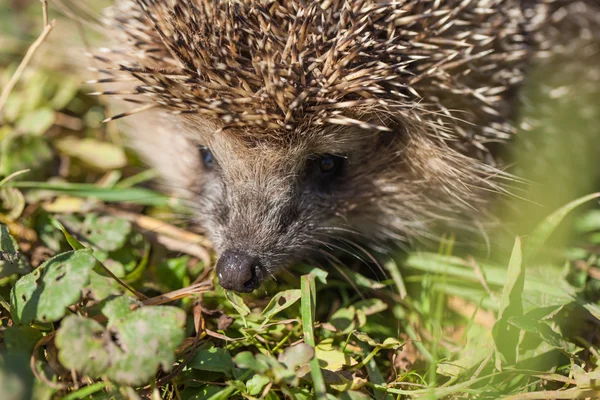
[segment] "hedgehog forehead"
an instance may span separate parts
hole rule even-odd
[[[292,169],[301,169],[308,159],[316,156],[328,154],[347,155],[358,149],[368,147],[380,133],[376,131],[367,131],[359,128],[331,125],[319,127],[309,127],[303,131],[299,130],[291,134],[281,135],[276,132],[263,131],[259,132],[247,132],[253,128],[241,128],[223,129],[201,135],[200,141],[216,152],[218,157],[235,158],[239,163],[241,168],[252,164],[285,165]]]
[[[316,126],[333,123],[371,128],[363,121],[345,117],[348,108],[383,102],[382,97],[391,102],[399,99],[398,82],[391,86],[386,83],[391,79],[398,81],[398,72],[403,68],[396,65],[400,58],[383,45],[391,25],[383,20],[394,14],[398,4],[364,0],[364,4],[339,1],[323,4],[319,2],[242,0],[236,2],[205,0],[167,2],[155,0],[138,0],[137,16],[118,21],[126,26],[125,32],[138,51],[136,59],[120,68],[142,82],[134,91],[158,105],[182,113],[195,113],[218,118],[226,125],[241,127],[260,127],[285,134],[308,120]],[[138,22],[149,22],[144,28]]]

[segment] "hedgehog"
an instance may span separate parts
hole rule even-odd
[[[239,292],[251,292],[291,264],[323,257],[335,263],[334,249],[352,248],[358,252],[385,243],[403,244],[417,238],[435,237],[435,226],[475,228],[484,219],[490,195],[507,193],[506,183],[511,181],[494,149],[511,140],[517,130],[519,91],[532,64],[547,63],[582,43],[599,38],[600,9],[593,1],[547,0],[174,0],[119,0],[106,14],[112,46],[94,56],[103,65],[97,69],[108,76],[95,82],[113,86],[98,94],[113,96],[131,107],[110,119],[123,118],[133,147],[160,173],[166,186],[189,205],[198,223],[211,239],[218,257],[216,271],[221,287]]]

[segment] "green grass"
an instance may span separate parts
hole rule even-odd
[[[386,276],[378,276],[356,263],[333,268],[299,265],[256,294],[240,296],[213,285],[211,246],[186,223],[186,212],[178,202],[152,189],[153,171],[147,171],[134,154],[123,148],[119,132],[113,126],[99,123],[105,118],[103,105],[86,95],[73,67],[62,63],[58,44],[70,39],[77,28],[61,17],[10,96],[0,123],[0,393],[7,399],[84,399],[141,398],[164,399],[289,398],[398,399],[402,398],[561,399],[600,397],[600,295],[600,212],[597,194],[582,196],[594,190],[597,161],[581,169],[582,160],[567,154],[543,173],[554,178],[529,192],[532,202],[513,201],[498,213],[514,233],[490,237],[490,256],[456,246],[454,234],[448,231],[438,250],[418,246],[384,264]],[[6,85],[41,26],[40,2],[34,1],[20,13],[0,3],[1,32],[0,61],[0,90]],[[543,109],[549,126],[560,126],[573,135],[595,125],[575,121],[575,106],[544,97],[541,88],[550,81],[572,79],[577,86],[579,77],[541,72],[527,90],[536,101],[525,111],[538,116]],[[523,150],[519,165],[525,176],[538,176],[540,171],[529,151]],[[579,92],[588,104],[597,104],[599,89]]]

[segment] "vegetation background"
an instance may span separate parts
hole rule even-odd
[[[102,100],[86,95],[95,88],[82,82],[96,78],[85,52],[98,45],[100,36],[88,25],[63,16],[70,11],[92,18],[110,1],[52,3],[47,22],[39,0],[0,0],[0,92],[9,96],[0,99],[0,253],[0,392],[3,399],[138,399],[312,398],[377,399],[411,398],[546,399],[600,398],[600,304],[600,212],[596,195],[581,196],[599,188],[600,85],[591,84],[587,66],[573,59],[551,71],[537,70],[524,90],[530,100],[520,117],[524,122],[533,117],[540,122],[537,134],[517,145],[516,168],[537,185],[514,184],[516,193],[530,200],[505,199],[498,213],[508,232],[488,237],[488,246],[460,246],[449,231],[435,250],[418,243],[381,264],[372,262],[368,253],[355,248],[330,248],[333,253],[355,253],[326,265],[299,265],[261,292],[241,297],[213,285],[211,245],[188,225],[188,213],[177,201],[158,193],[154,177],[125,146],[117,125],[101,123],[111,113]],[[550,95],[555,87],[568,88],[560,98]],[[42,31],[47,34],[34,50],[26,55]]]

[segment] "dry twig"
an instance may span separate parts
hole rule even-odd
[[[41,45],[46,39],[54,27],[56,22],[55,20],[48,23],[47,21],[48,17],[47,4],[47,0],[42,0],[43,15],[45,25],[44,29],[36,41],[31,45],[22,61],[6,86],[3,90],[0,96],[0,113],[1,113],[10,94],[20,79],[26,68],[30,62],[33,56]]]

